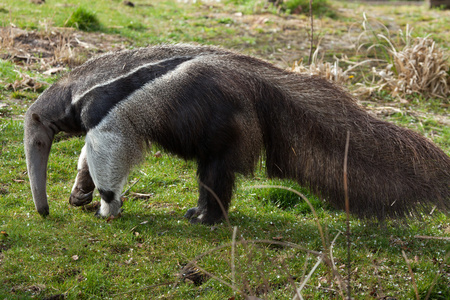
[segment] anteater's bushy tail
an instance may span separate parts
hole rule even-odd
[[[267,168],[269,176],[294,179],[301,185],[308,186],[337,208],[344,209],[344,188],[343,171],[347,131],[350,135],[348,157],[348,192],[351,212],[364,217],[377,217],[381,219],[387,216],[401,216],[416,212],[419,207],[431,207],[435,205],[446,213],[450,208],[450,158],[440,149],[427,139],[413,131],[376,119],[359,107],[354,99],[346,92],[328,81],[315,77],[291,73],[281,78],[278,84],[273,84],[276,80],[270,79],[271,84],[263,84],[260,88],[265,99],[277,99],[277,104],[272,100],[259,104],[258,112],[267,156]]]

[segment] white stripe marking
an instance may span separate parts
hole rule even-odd
[[[123,78],[125,78],[135,73],[144,68],[146,68],[150,66],[156,66],[166,61],[175,59],[172,57],[167,59],[166,59],[155,62],[148,63],[138,67],[129,72],[124,75],[120,76],[96,85],[92,87],[86,91],[80,94],[76,94],[73,98],[72,100],[72,104],[76,104],[79,101],[87,94],[95,89],[99,87],[102,87],[114,82]],[[124,66],[125,67],[126,63]]]

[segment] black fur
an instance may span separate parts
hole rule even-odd
[[[102,198],[105,202],[110,203],[114,200],[115,196],[115,193],[111,191],[105,191],[101,189],[99,189],[99,192]]]

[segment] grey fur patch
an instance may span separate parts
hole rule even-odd
[[[85,129],[88,130],[98,125],[107,114],[119,103],[150,82],[158,78],[163,76],[177,68],[181,64],[192,59],[191,57],[176,57],[154,63],[150,63],[135,69],[131,72],[114,78],[106,82],[94,86],[80,96],[75,96],[72,102],[75,109],[82,117],[82,121]]]

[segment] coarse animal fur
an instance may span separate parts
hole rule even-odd
[[[29,109],[25,119],[25,144],[30,181],[37,210],[44,215],[49,213],[45,189],[47,160],[54,135],[60,131],[86,134],[86,143],[79,158],[78,173],[70,199],[72,205],[83,205],[92,201],[92,191],[97,187],[101,196],[100,216],[118,215],[121,205],[120,196],[131,167],[139,163],[148,145],[154,143],[187,160],[194,159],[198,164],[199,195],[198,206],[188,211],[186,215],[192,222],[211,224],[220,221],[225,215],[214,195],[219,199],[226,213],[232,197],[236,173],[250,174],[262,153],[265,157],[267,173],[271,177],[295,179],[301,186],[306,186],[338,208],[344,208],[343,164],[347,132],[350,136],[348,155],[348,191],[351,212],[363,217],[379,217],[402,215],[415,211],[417,207],[434,205],[447,212],[450,206],[450,159],[442,150],[416,132],[376,119],[359,107],[354,99],[340,87],[322,78],[285,71],[259,59],[214,47],[183,45],[163,45],[106,54],[90,60],[66,75],[45,91]]]

